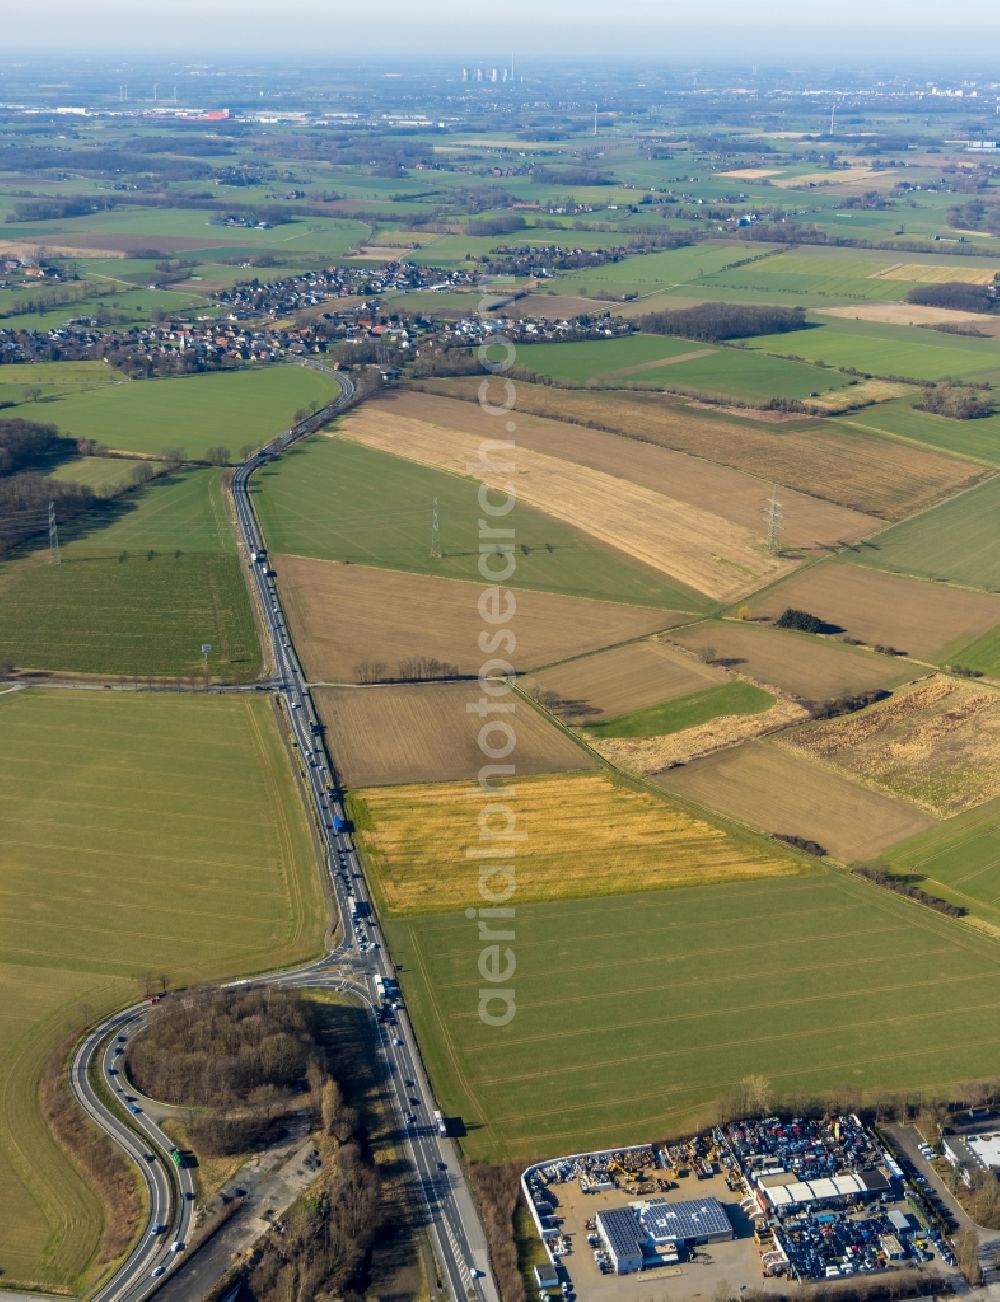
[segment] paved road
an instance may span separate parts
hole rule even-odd
[[[353,397],[352,381],[341,375],[342,392],[336,402],[281,435],[234,471],[232,493],[245,556],[273,659],[273,686],[283,707],[321,835],[325,862],[343,926],[339,943],[323,960],[266,979],[271,982],[300,987],[333,987],[352,993],[371,1009],[397,1115],[401,1144],[409,1153],[419,1182],[429,1231],[451,1295],[458,1300],[471,1296],[482,1302],[499,1302],[489,1267],[485,1235],[451,1140],[438,1134],[433,1119],[435,1104],[405,1008],[397,996],[390,1024],[375,1017],[395,970],[376,922],[360,859],[351,837],[340,792],[323,744],[322,728],[288,630],[275,581],[262,551],[264,545],[248,491],[251,475],[297,439],[318,428]],[[171,1252],[172,1243],[186,1241],[193,1203],[187,1197],[191,1173],[177,1170],[163,1157],[171,1143],[144,1109],[129,1117],[133,1130],[101,1102],[87,1076],[95,1063],[110,1091],[116,1094],[120,1078],[114,1075],[117,1037],[139,1028],[145,1005],[139,1005],[107,1020],[82,1042],[74,1059],[71,1085],[84,1108],[141,1166],[149,1191],[151,1212],[147,1229],[117,1274],[95,1296],[98,1302],[137,1302],[158,1287],[153,1272],[166,1265],[172,1284],[185,1276],[184,1254]],[[190,1296],[200,1296],[212,1281],[200,1277]],[[157,1223],[168,1227],[167,1234],[152,1234]]]

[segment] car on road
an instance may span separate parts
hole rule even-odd
[[[134,1104],[129,1104],[129,1112],[134,1115],[137,1115],[141,1113],[141,1109],[138,1105]]]
[[[447,1162],[441,1161],[437,1163],[439,1171],[447,1171],[448,1169]]]
[[[159,1235],[165,1233],[167,1230],[167,1225],[157,1222],[152,1228],[151,1233],[154,1235]]]
[[[108,1075],[114,1076],[118,1075],[118,1069],[114,1067],[110,1067],[108,1070]]]
[[[405,1042],[401,1039],[397,1038],[394,1043],[396,1048],[402,1048]]]
[[[183,1251],[185,1247],[184,1241],[177,1240],[171,1246],[171,1253],[179,1253]]]
[[[155,1266],[151,1273],[151,1278],[159,1278],[166,1272],[166,1268],[163,1264]]]

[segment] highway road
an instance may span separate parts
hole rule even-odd
[[[353,398],[353,383],[339,374],[342,392],[334,403],[282,434],[236,469],[232,482],[233,501],[248,569],[274,662],[273,686],[286,716],[292,745],[297,749],[341,923],[339,942],[323,959],[300,968],[252,980],[305,988],[336,988],[354,994],[371,1012],[397,1115],[401,1142],[410,1155],[421,1192],[427,1225],[448,1292],[453,1298],[499,1302],[490,1270],[485,1235],[452,1140],[439,1134],[434,1122],[435,1103],[406,1010],[394,985],[394,967],[380,932],[317,715],[284,616],[275,576],[270,569],[248,487],[254,471],[329,419]],[[94,1297],[100,1302],[138,1302],[156,1289],[161,1266],[172,1279],[184,1273],[184,1251],[172,1251],[173,1243],[186,1243],[193,1207],[190,1172],[169,1163],[170,1141],[142,1108],[129,1116],[130,1126],[108,1108],[90,1084],[92,1070],[101,1073],[106,1091],[123,1101],[131,1091],[121,1080],[117,1037],[137,1031],[147,1006],[139,1004],[106,1020],[82,1041],[72,1061],[71,1085],[82,1106],[140,1167],[149,1191],[151,1219],[129,1257]],[[304,364],[327,370],[312,359]]]

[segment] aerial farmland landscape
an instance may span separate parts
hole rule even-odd
[[[0,1296],[116,1302],[649,1302],[1000,1298],[1000,72],[995,8],[969,0],[960,25],[918,0],[823,12],[779,0],[669,16],[630,0],[614,16],[559,0],[497,16],[444,1],[335,16],[316,0],[138,13],[117,0],[45,0],[7,15],[0,66]]]

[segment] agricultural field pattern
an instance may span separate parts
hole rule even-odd
[[[569,1154],[683,1138],[733,1116],[734,1098],[767,1099],[756,1115],[848,1111],[934,1127],[997,1101],[1000,979],[1000,179],[992,139],[996,82],[889,68],[882,77],[783,70],[665,72],[621,63],[484,66],[349,57],[185,64],[149,50],[125,71],[96,47],[88,60],[0,52],[0,1152],[0,1287],[37,1295],[106,1299],[357,1297],[525,1302],[549,1258],[516,1185],[523,1166]],[[120,1023],[142,1037],[223,982],[244,994],[285,991],[315,1037],[297,1075],[229,1090],[222,1110],[128,1097],[113,1050]],[[757,1297],[760,1237],[747,1281],[664,1273],[650,1297]],[[234,1028],[218,1021],[197,1072],[206,1095],[238,1061]],[[982,1212],[980,1172],[963,1187],[939,1162],[968,1216]],[[280,1075],[303,1047],[290,1039],[258,1051]],[[155,1149],[137,1169],[120,1134]],[[625,1282],[609,1278],[594,1299],[625,1297]]]

